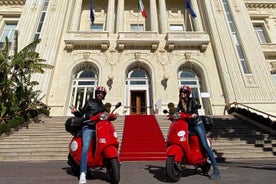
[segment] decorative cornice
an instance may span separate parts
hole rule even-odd
[[[249,8],[276,8],[276,4],[275,2],[271,3],[270,1],[270,3],[266,2],[262,3],[258,2],[245,2],[246,7]]]
[[[26,1],[27,0],[0,0],[0,5],[24,5]]]

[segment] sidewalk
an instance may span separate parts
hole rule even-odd
[[[276,159],[274,160],[260,160],[240,161],[236,160],[223,163],[218,163],[222,177],[218,180],[211,180],[207,177],[199,174],[195,174],[191,167],[188,167],[183,173],[179,183],[183,183],[196,184],[200,183],[209,184],[252,184],[269,184],[276,183]],[[17,184],[32,184],[36,183],[43,184],[69,184],[78,183],[78,177],[71,174],[66,161],[52,161],[48,162],[0,162],[0,184],[10,183]],[[168,183],[165,172],[165,162],[122,162],[121,169],[121,184],[145,184]],[[87,179],[87,184],[104,184],[108,183],[105,179],[104,168],[103,170],[99,170]]]

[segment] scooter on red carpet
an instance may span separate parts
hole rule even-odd
[[[210,170],[211,164],[209,163],[207,154],[204,149],[201,145],[200,141],[196,133],[189,132],[187,119],[185,119],[185,113],[181,112],[177,112],[172,115],[168,115],[168,119],[172,121],[167,136],[167,152],[166,150],[168,156],[166,160],[166,173],[169,180],[175,182],[179,181],[181,174],[184,170],[186,165],[191,165],[195,166],[195,169],[200,168],[205,176],[208,172]],[[168,111],[164,109],[164,113],[168,114]],[[207,138],[207,139],[211,145],[210,139]]]
[[[115,116],[114,111],[122,105],[119,101],[111,113],[103,112],[91,117],[89,121],[97,122],[95,126],[95,135],[92,139],[88,154],[87,165],[88,169],[106,168],[107,176],[111,184],[115,184],[119,183],[120,179],[120,165],[119,161],[118,152],[119,143],[116,131],[111,121],[116,119]],[[82,142],[81,131],[81,123],[83,123],[81,119],[82,118],[74,117],[67,120],[66,125],[66,130],[70,132],[73,136],[73,137],[69,145],[68,163],[71,167],[74,173],[79,173],[81,157]]]

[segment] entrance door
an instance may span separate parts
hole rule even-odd
[[[146,104],[146,90],[133,90],[135,91],[131,91],[131,98],[130,100],[131,104],[130,113],[131,115],[135,115],[146,114],[147,107],[146,106],[147,102]]]

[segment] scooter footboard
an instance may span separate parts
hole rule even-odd
[[[118,151],[116,147],[111,145],[111,146],[106,147],[103,152],[103,157],[106,158],[113,158],[118,157]]]
[[[184,153],[182,149],[179,145],[177,145],[175,144],[170,146],[166,149],[168,150],[166,151],[168,156],[174,156],[174,161],[179,162],[181,162],[184,155]]]

